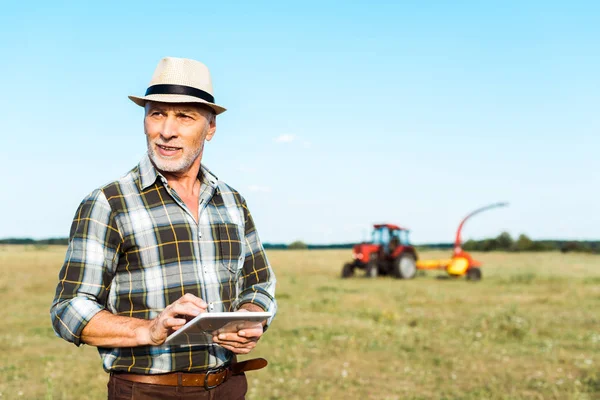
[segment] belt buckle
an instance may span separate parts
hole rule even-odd
[[[224,382],[225,381],[216,384],[214,385],[209,385],[208,383],[208,379],[210,375],[218,373],[223,371],[226,369],[220,368],[218,369],[212,369],[207,371],[205,375],[204,382],[204,387],[207,391],[215,388]]]

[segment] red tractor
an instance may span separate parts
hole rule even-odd
[[[417,255],[414,247],[410,245],[408,236],[409,230],[390,224],[376,224],[372,233],[372,242],[354,245],[352,257],[354,261],[343,266],[342,273],[342,278],[346,278],[354,275],[355,268],[361,269],[366,271],[366,276],[373,278],[379,275],[390,275],[399,279],[411,279],[415,276],[417,269],[416,265]]]

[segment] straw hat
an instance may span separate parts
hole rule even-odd
[[[217,115],[227,110],[226,109],[214,103],[213,89],[209,69],[202,63],[194,60],[181,58],[166,57],[161,60],[156,68],[147,90],[143,97],[131,96],[127,96],[136,104],[144,108],[146,101],[152,101],[170,103],[202,103],[213,109]]]

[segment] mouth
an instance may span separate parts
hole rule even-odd
[[[178,154],[178,152],[182,151],[182,148],[178,147],[167,146],[159,144],[156,144],[157,149],[159,154],[162,156],[167,157],[171,157],[177,154]]]

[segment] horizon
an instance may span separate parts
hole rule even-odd
[[[298,239],[289,242],[273,241],[262,241],[263,245],[268,246],[286,246],[298,241],[302,242],[308,246],[339,246],[369,242],[368,240],[345,242],[317,243],[303,241]],[[580,240],[576,239],[546,238],[533,238],[523,233],[523,235],[536,242],[595,242],[600,243],[600,239],[584,239]],[[51,237],[43,238],[21,237],[0,237],[0,242],[10,240],[32,240],[37,242],[41,241],[58,240],[66,240],[70,239],[66,236],[64,237]],[[454,241],[440,242],[421,242],[417,243],[410,240],[410,244],[414,246],[454,246]],[[475,239],[471,238],[462,241],[463,244],[471,240],[476,241],[482,241],[496,238],[497,237],[479,238]],[[516,241],[520,235],[510,237]]]

